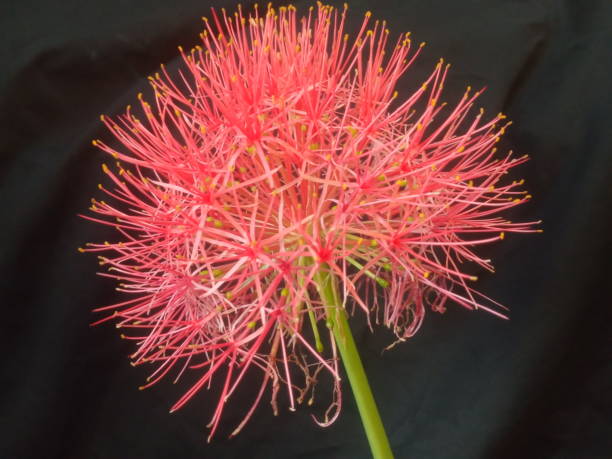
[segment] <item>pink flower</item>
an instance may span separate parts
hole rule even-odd
[[[530,199],[517,182],[504,180],[509,169],[527,159],[496,154],[495,145],[507,125],[502,113],[486,121],[482,111],[471,117],[470,111],[479,93],[468,91],[451,107],[440,101],[448,66],[441,61],[421,88],[401,102],[393,88],[418,54],[406,33],[385,53],[389,35],[384,22],[372,22],[368,13],[354,41],[342,32],[346,13],[320,4],[301,19],[292,6],[249,14],[213,15],[214,26],[207,21],[202,45],[182,54],[184,63],[179,77],[172,78],[164,68],[150,80],[155,95],[151,105],[139,94],[138,118],[130,107],[115,120],[101,117],[122,146],[116,148],[99,140],[95,144],[118,160],[116,169],[102,166],[109,179],[102,188],[110,202],[94,200],[90,219],[117,228],[117,243],[89,244],[82,251],[106,253],[99,262],[109,269],[104,275],[119,280],[119,289],[132,296],[123,302],[98,309],[112,314],[99,322],[113,319],[137,348],[131,357],[135,365],[151,363],[156,366],[144,388],[169,375],[177,379],[187,370],[199,372],[199,380],[172,406],[173,411],[183,406],[224,367],[221,393],[210,424],[213,436],[225,405],[249,369],[261,372],[260,391],[235,433],[247,422],[269,385],[274,412],[279,389],[287,392],[290,409],[305,400],[312,401],[314,384],[323,369],[335,380],[335,397],[321,425],[332,423],[341,407],[337,352],[331,332],[324,327],[325,311],[313,282],[318,271],[327,270],[338,282],[343,304],[351,311],[357,308],[393,330],[400,341],[412,336],[421,325],[427,306],[442,313],[449,299],[469,309],[484,309],[503,318],[498,304],[472,289],[474,264],[491,271],[490,262],[474,253],[476,246],[503,239],[505,232],[530,232],[534,223],[511,223],[499,214]]]

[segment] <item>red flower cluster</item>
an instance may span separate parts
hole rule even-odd
[[[495,145],[504,131],[503,114],[485,121],[481,112],[470,118],[470,110],[478,94],[469,91],[451,109],[439,101],[448,67],[441,61],[421,87],[402,103],[396,99],[395,84],[419,53],[413,51],[408,33],[390,45],[384,21],[372,23],[368,12],[354,41],[343,33],[346,12],[321,4],[300,19],[292,6],[244,15],[240,7],[234,15],[213,15],[214,25],[207,21],[201,45],[183,54],[184,65],[179,77],[171,78],[165,69],[149,79],[155,96],[151,105],[140,96],[139,120],[130,107],[116,119],[102,119],[123,146],[117,149],[99,140],[93,143],[117,159],[117,170],[102,166],[112,185],[100,187],[111,199],[93,202],[91,219],[117,228],[118,242],[87,245],[83,251],[105,253],[99,261],[132,299],[103,308],[137,347],[133,364],[156,364],[145,388],[172,372],[178,378],[188,369],[201,372],[199,379],[171,409],[179,409],[224,368],[219,400],[211,424],[213,435],[225,405],[250,367],[262,372],[260,391],[235,434],[249,418],[269,385],[275,412],[278,389],[285,387],[291,409],[306,398],[312,400],[313,386],[321,369],[332,373],[336,396],[322,424],[333,422],[340,407],[338,363],[333,337],[325,327],[325,310],[314,286],[315,273],[325,268],[337,281],[344,306],[353,305],[393,330],[400,341],[416,333],[428,306],[441,313],[449,299],[470,309],[485,309],[499,316],[494,303],[468,286],[476,277],[463,271],[466,260],[491,270],[491,265],[472,251],[475,246],[503,239],[505,232],[533,232],[532,223],[512,223],[497,215],[529,199],[518,183],[501,180],[510,168],[527,159],[496,155]]]

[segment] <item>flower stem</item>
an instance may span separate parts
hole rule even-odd
[[[315,274],[314,280],[317,285],[318,291],[326,309],[327,323],[332,331],[352,389],[366,434],[371,450],[374,459],[393,459],[393,455],[367,378],[347,320],[346,314],[340,302],[333,275],[324,267]]]

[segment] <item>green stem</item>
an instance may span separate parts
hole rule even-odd
[[[333,275],[325,267],[315,274],[314,280],[317,285],[318,291],[326,309],[327,322],[333,332],[357,405],[370,447],[374,459],[393,459],[393,455],[370,387],[343,308],[342,308]]]

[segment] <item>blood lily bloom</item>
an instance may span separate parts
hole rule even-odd
[[[149,79],[155,96],[150,104],[139,94],[139,106],[113,119],[101,117],[118,142],[116,146],[97,140],[93,143],[114,157],[117,167],[102,166],[109,179],[101,187],[109,202],[93,200],[91,220],[117,228],[117,242],[91,243],[80,251],[103,253],[99,259],[130,299],[97,310],[109,312],[100,322],[112,319],[137,349],[131,357],[134,365],[155,364],[145,388],[170,374],[177,379],[186,371],[197,371],[200,379],[171,407],[178,410],[222,371],[219,397],[210,425],[213,436],[226,403],[250,369],[261,373],[259,391],[234,434],[241,430],[269,387],[275,413],[279,390],[286,391],[290,410],[313,397],[314,384],[323,370],[334,380],[334,398],[320,424],[328,425],[337,418],[341,405],[339,360],[343,360],[353,386],[365,379],[344,314],[360,311],[370,319],[391,328],[401,342],[418,331],[428,307],[442,313],[449,300],[469,309],[482,309],[503,317],[503,307],[472,289],[474,265],[492,271],[490,262],[474,253],[475,246],[501,240],[507,232],[532,232],[533,223],[512,223],[498,214],[530,199],[518,181],[504,181],[506,172],[527,158],[496,154],[495,146],[507,125],[502,114],[486,119],[482,111],[471,116],[471,109],[479,93],[468,90],[452,107],[441,102],[443,84],[449,67],[440,61],[426,81],[406,101],[397,100],[396,83],[420,52],[407,33],[391,44],[385,22],[372,22],[368,12],[354,40],[343,33],[346,13],[320,3],[301,18],[292,6],[259,12],[213,15],[213,21],[206,20],[201,45],[181,53],[184,65],[176,78],[164,68]],[[372,407],[371,393],[360,401],[356,390],[359,406]]]

